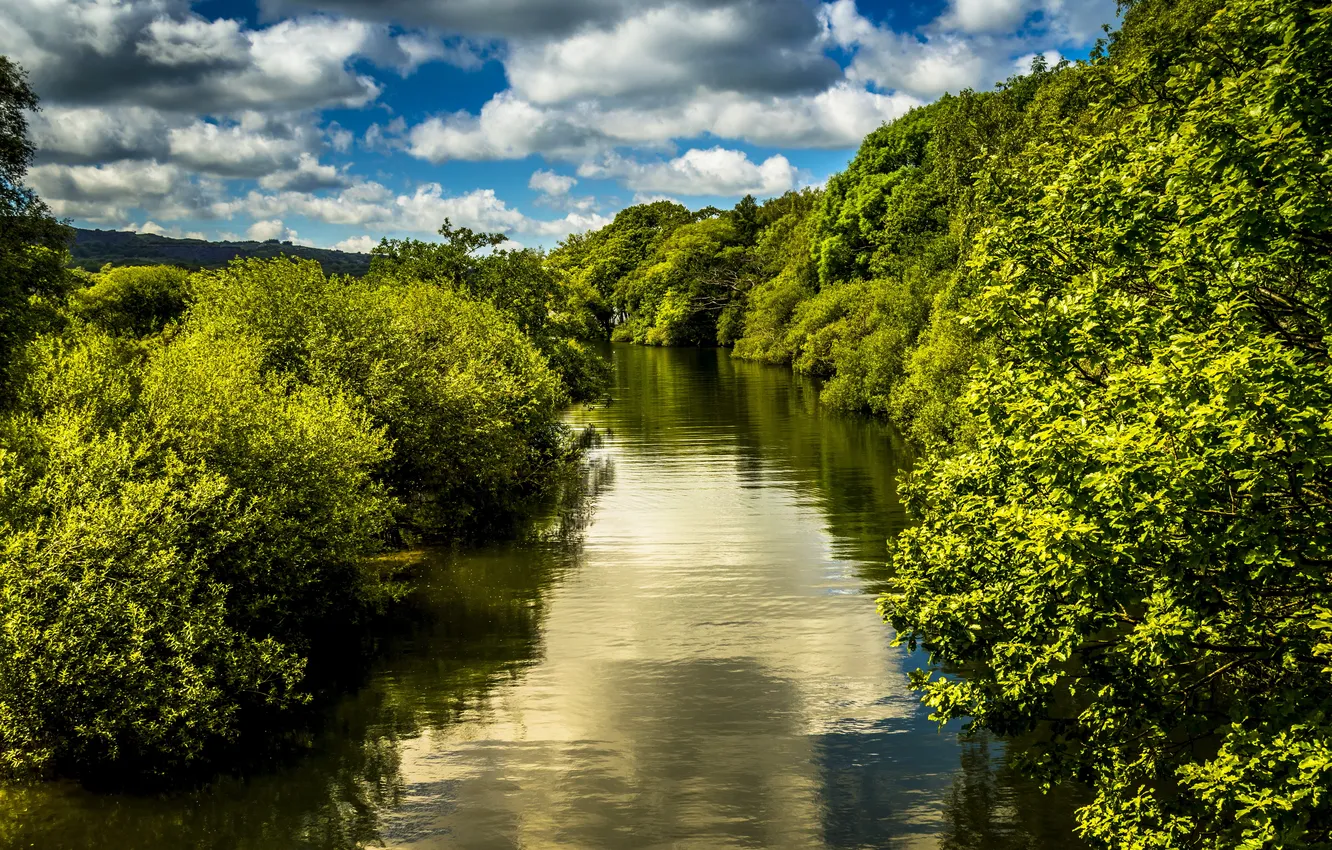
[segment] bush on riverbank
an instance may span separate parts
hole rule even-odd
[[[312,698],[312,664],[400,591],[371,557],[386,547],[421,539],[459,540],[502,531],[552,479],[573,445],[556,417],[571,393],[590,398],[602,390],[606,368],[586,343],[598,326],[587,297],[526,250],[473,256],[476,246],[500,246],[504,237],[444,227],[445,245],[385,242],[365,279],[327,277],[313,260],[238,261],[219,271],[192,274],[164,266],[66,272],[62,228],[22,181],[33,156],[25,118],[37,102],[18,67],[0,56],[0,313],[0,772],[16,775],[177,774],[245,740],[281,736],[293,712]]]
[[[11,774],[174,773],[236,744],[244,730],[275,730],[311,696],[307,668],[321,633],[363,620],[393,590],[368,564],[368,556],[405,537],[453,538],[491,532],[539,490],[566,450],[556,416],[566,395],[560,380],[526,336],[492,306],[424,282],[327,279],[314,262],[250,261],[190,279],[190,306],[177,321],[158,322],[157,301],[114,296],[137,288],[126,282],[172,278],[167,272],[119,270],[73,298],[67,330],[38,337],[11,366],[17,400],[4,419],[0,517],[0,759]]]
[[[487,302],[512,322],[538,349],[563,382],[572,399],[582,401],[599,397],[609,382],[609,365],[589,343],[604,338],[605,329],[598,314],[600,295],[586,283],[563,274],[537,249],[505,249],[507,237],[498,233],[478,233],[464,227],[454,228],[447,219],[439,231],[442,242],[425,242],[417,240],[384,240],[374,250],[367,280],[380,282],[415,281],[433,284],[463,296]],[[476,253],[489,248],[487,255]]]
[[[376,469],[377,479],[395,498],[397,528],[417,535],[455,537],[484,533],[488,524],[501,524],[540,484],[559,455],[562,433],[556,417],[567,396],[559,378],[529,339],[494,307],[433,283],[386,277],[357,280],[325,277],[316,262],[279,260],[239,262],[218,273],[201,273],[196,279],[196,301],[182,331],[219,339],[246,338],[261,352],[264,369],[296,381],[346,393],[393,447],[392,455]]]
[[[303,700],[301,681],[308,630],[321,619],[349,615],[368,597],[359,562],[374,549],[388,518],[388,500],[370,475],[388,447],[344,396],[263,373],[256,348],[240,340],[182,339],[145,356],[96,331],[77,328],[65,336],[40,339],[28,348],[23,403],[5,424],[0,619],[0,747],[11,770],[77,773],[119,765],[131,770],[175,770],[230,739],[255,713],[287,710]]]
[[[169,266],[129,266],[105,269],[97,274],[74,272],[76,281],[87,285],[72,291],[67,308],[70,314],[112,334],[127,337],[148,337],[162,332],[168,324],[180,318],[191,300],[190,289],[191,274],[187,270]]]

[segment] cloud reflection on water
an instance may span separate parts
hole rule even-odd
[[[894,478],[906,459],[889,429],[870,420],[819,414],[814,388],[782,370],[731,361],[723,352],[616,347],[617,399],[610,406],[574,411],[572,422],[591,421],[609,436],[540,522],[520,542],[427,557],[413,619],[393,638],[362,688],[339,703],[309,756],[282,768],[185,794],[151,800],[46,788],[0,796],[0,846],[143,848],[351,848],[373,843],[402,848],[713,848],[926,847],[1051,850],[1070,846],[1066,805],[1041,799],[1007,775],[986,742],[959,742],[956,729],[938,730],[905,685],[905,672],[921,661],[892,646],[869,593],[883,581],[887,538],[904,524]]]

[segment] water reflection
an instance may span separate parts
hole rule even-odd
[[[139,848],[550,847],[620,848],[829,847],[1069,848],[1067,804],[1052,804],[1008,776],[988,742],[959,740],[957,729],[938,730],[905,687],[903,672],[919,663],[891,645],[868,594],[882,581],[887,538],[903,524],[894,478],[906,459],[891,430],[869,420],[819,415],[815,390],[781,370],[732,361],[722,352],[617,347],[615,403],[572,413],[573,424],[594,423],[608,438],[523,540],[478,551],[426,555],[414,608],[362,689],[338,703],[307,757],[254,776],[226,779],[200,791],[145,800],[50,787],[0,792],[0,843],[6,846]]]

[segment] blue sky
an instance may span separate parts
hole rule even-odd
[[[1115,15],[1115,0],[936,0],[926,3],[842,0],[202,0],[6,0],[0,10],[0,52],[24,65],[44,107],[30,122],[39,154],[28,180],[57,214],[83,226],[219,238],[272,238],[363,251],[383,236],[430,237],[446,216],[458,225],[506,233],[521,245],[552,246],[569,233],[600,227],[625,205],[666,196],[691,206],[728,206],[748,192],[762,197],[821,182],[846,165],[862,135],[906,110],[961,88],[985,89],[1029,63],[1032,56],[1082,58]]]

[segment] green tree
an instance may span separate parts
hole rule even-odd
[[[477,232],[465,227],[454,228],[447,218],[437,233],[444,238],[442,242],[426,242],[414,239],[402,240],[384,239],[372,252],[370,276],[394,275],[400,278],[436,282],[460,288],[467,286],[476,275],[479,264],[478,250],[497,248],[507,241],[507,236],[501,233]]]
[[[1332,593],[1327,568],[1332,559],[1332,367],[1327,354],[1332,276],[1332,188],[1328,176],[1332,16],[1314,4],[1255,0],[1139,0],[1090,74],[1097,122],[1072,122],[1014,159],[1007,179],[1027,188],[979,238],[970,269],[984,286],[972,308],[978,330],[1000,342],[965,396],[972,423],[966,441],[926,464],[908,490],[921,524],[902,535],[894,589],[882,603],[902,641],[926,643],[934,659],[965,675],[915,678],[940,719],[966,717],[995,732],[1030,734],[1042,743],[1026,766],[1052,782],[1074,777],[1090,784],[1096,797],[1079,815],[1082,832],[1097,846],[1145,848],[1326,847],[1332,840]]]
[[[674,230],[642,264],[618,283],[615,296],[630,318],[617,332],[637,342],[658,345],[729,343],[737,333],[738,315],[758,272],[752,247],[744,242],[733,215],[718,215],[682,225]]]
[[[599,298],[587,286],[552,267],[542,252],[530,249],[503,250],[507,237],[498,233],[478,233],[466,228],[453,228],[447,219],[439,232],[445,241],[433,244],[416,240],[384,240],[375,250],[368,278],[375,280],[425,281],[449,288],[465,296],[486,301],[509,317],[537,346],[560,375],[574,400],[594,399],[606,389],[609,372],[603,356],[587,343],[602,337],[602,325],[597,313]]]
[[[551,255],[548,261],[554,269],[567,276],[581,288],[597,293],[600,298],[599,315],[608,333],[613,325],[622,324],[630,318],[630,309],[621,292],[621,282],[632,272],[644,264],[662,242],[679,227],[693,220],[693,214],[680,204],[668,201],[632,206],[620,211],[609,225],[595,232],[568,237]]]
[[[335,618],[345,624],[364,612],[372,578],[360,568],[365,555],[377,550],[389,505],[370,475],[385,453],[384,443],[343,395],[263,375],[255,347],[242,340],[184,338],[147,356],[134,343],[77,326],[62,335],[40,337],[26,347],[17,410],[4,422],[0,503],[0,765],[16,773],[95,775],[106,771],[164,775],[191,768],[236,741],[245,728],[283,728],[278,720],[309,698],[304,674],[314,633]]]
[[[27,136],[27,113],[38,109],[38,101],[21,68],[4,56],[0,56],[0,367],[7,368],[16,349],[52,318],[48,300],[58,295],[68,286],[69,280],[64,268],[71,231],[54,220],[45,204],[23,183],[35,149]]]
[[[747,194],[738,202],[730,213],[730,217],[737,233],[737,237],[740,242],[749,246],[756,242],[761,228],[759,206],[752,194]]]
[[[237,261],[224,271],[200,274],[195,282],[196,299],[184,328],[217,337],[252,340],[262,354],[263,369],[301,382],[346,391],[393,444],[393,452],[378,471],[378,479],[397,498],[400,532],[444,539],[502,529],[527,497],[538,491],[562,455],[562,433],[557,413],[568,396],[543,355],[500,309],[437,283],[376,276],[359,281],[325,277],[315,261]]]
[[[772,363],[790,363],[793,355],[790,325],[797,307],[813,295],[817,288],[817,270],[813,259],[814,211],[821,199],[821,193],[809,189],[790,193],[763,203],[759,211],[760,229],[755,251],[760,268],[758,281],[751,290],[742,314],[743,329],[734,346],[735,356]]]
[[[90,284],[71,293],[69,309],[72,314],[112,333],[140,337],[144,337],[159,333],[169,324],[182,316],[189,301],[189,271],[175,266],[128,266],[116,268],[107,268],[93,275],[86,275]]]
[[[190,303],[165,334],[133,294],[175,289],[179,276],[154,269],[109,271],[86,299],[75,298],[65,326],[26,343],[15,365],[15,399],[0,424],[0,770],[29,775],[168,777],[199,769],[238,746],[285,741],[337,649],[399,592],[371,557],[389,543],[425,536],[448,539],[501,530],[561,467],[569,447],[557,414],[565,398],[561,383],[529,338],[495,307],[432,281],[326,278],[315,261],[246,261],[189,280]]]

